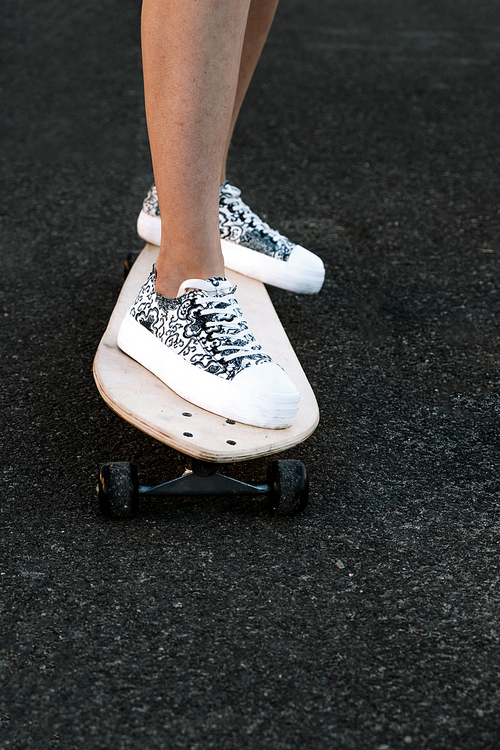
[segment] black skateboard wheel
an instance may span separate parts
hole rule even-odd
[[[268,467],[268,483],[270,487],[270,507],[280,515],[294,515],[304,510],[308,502],[309,484],[306,468],[303,463],[297,460],[275,460]]]
[[[109,518],[118,519],[131,518],[138,510],[139,487],[137,469],[133,464],[126,462],[114,462],[103,465],[100,472],[98,486],[98,498],[100,511]]]

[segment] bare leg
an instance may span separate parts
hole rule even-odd
[[[221,183],[225,181],[227,156],[231,139],[238,115],[256,66],[259,59],[273,20],[279,0],[251,0],[244,40],[236,94],[224,159],[221,177]]]
[[[233,114],[250,0],[143,0],[142,39],[147,121],[152,157],[162,221],[161,247],[157,263],[157,292],[168,297],[174,297],[181,283],[188,278],[206,278],[224,275],[218,224],[218,204],[221,168],[224,160]]]
[[[249,63],[241,64],[250,5],[265,0],[143,0],[143,54],[146,109],[150,143],[161,217],[161,243],[156,266],[156,278],[151,274],[141,288],[138,297],[123,320],[118,333],[118,346],[181,396],[221,416],[265,428],[284,428],[291,424],[299,409],[300,393],[288,375],[261,350],[245,322],[229,282],[215,282],[211,277],[225,274],[219,227],[219,200],[220,178],[233,121],[254,67],[253,57],[247,49]],[[165,306],[159,295],[175,298],[181,284],[189,279],[202,279],[189,283],[190,294]],[[253,38],[253,32],[247,31],[247,39]],[[199,323],[193,326],[193,315]]]

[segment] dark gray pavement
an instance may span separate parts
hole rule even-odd
[[[2,500],[0,748],[10,749],[313,749],[500,748],[500,426],[500,201],[500,8],[490,1],[284,0],[236,132],[229,173],[250,204],[297,240],[322,255],[329,269],[323,292],[310,299],[272,290],[273,300],[317,393],[323,419],[313,438],[287,454],[306,462],[311,476],[311,504],[303,516],[290,520],[273,519],[255,503],[226,500],[150,502],[132,523],[106,523],[96,509],[94,491],[99,464],[111,459],[136,461],[143,480],[159,480],[179,472],[180,457],[121,421],[102,403],[92,380],[92,358],[120,288],[122,257],[141,246],[133,226],[151,175],[142,99],[138,0],[6,0],[2,7],[1,156],[2,190]],[[233,476],[261,479],[266,464],[257,462],[229,467]]]

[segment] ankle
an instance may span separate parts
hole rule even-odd
[[[215,276],[224,277],[224,263],[220,252],[220,258],[209,258],[211,257],[197,259],[196,257],[189,258],[184,262],[174,262],[170,257],[165,259],[160,253],[155,265],[156,271],[156,292],[161,295],[170,299],[177,297],[180,285],[186,280],[195,278],[205,280]]]

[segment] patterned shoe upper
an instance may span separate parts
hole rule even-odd
[[[191,364],[227,380],[231,380],[249,365],[272,361],[264,352],[251,333],[234,296],[235,288],[224,278],[214,277],[206,281],[190,280],[188,290],[178,298],[170,299],[157,293],[155,287],[156,274],[154,269],[141,289],[130,311],[133,317],[167,346]]]
[[[219,225],[221,238],[234,242],[250,249],[281,260],[287,261],[295,245],[276,230],[271,229],[269,225],[257,216],[241,199],[241,191],[227,181],[222,184],[220,189],[219,206]]]
[[[154,183],[149,190],[145,199],[143,203],[143,211],[148,214],[152,216],[160,217],[160,212],[158,200],[157,193],[156,185]]]
[[[221,238],[230,241],[279,260],[287,261],[295,245],[257,216],[241,199],[241,191],[227,181],[220,187],[219,204],[219,226]],[[143,203],[143,210],[146,214],[156,217],[160,217],[160,212],[155,184],[153,184],[148,193]]]

